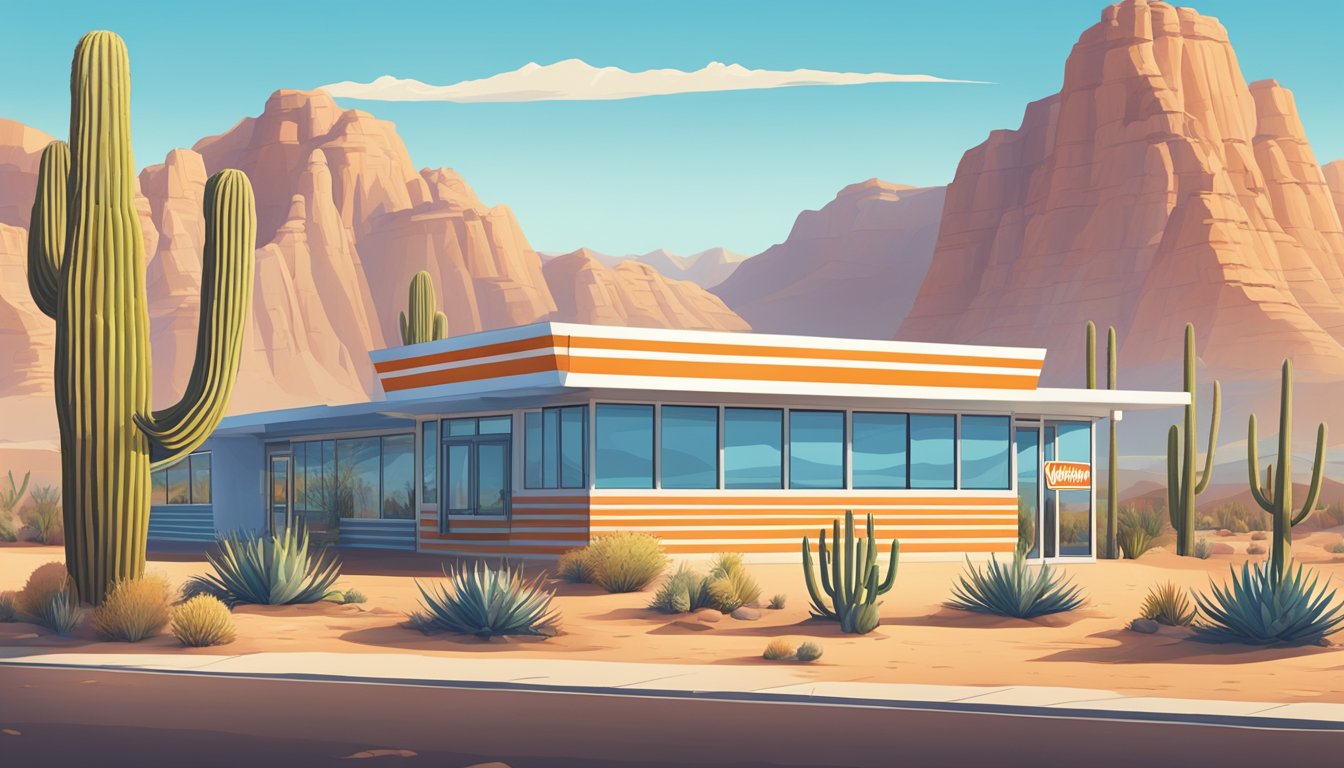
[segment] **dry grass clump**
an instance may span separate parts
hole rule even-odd
[[[765,660],[775,661],[788,660],[794,656],[795,650],[794,646],[788,641],[783,639],[774,639],[768,643],[762,655]]]
[[[1163,582],[1151,588],[1140,610],[1141,617],[1169,626],[1190,626],[1196,615],[1196,610],[1189,599],[1187,592],[1179,587],[1173,582]]]
[[[566,554],[561,560],[561,577],[571,581],[585,580],[598,585],[612,593],[633,592],[643,590],[667,568],[667,558],[657,538],[648,534],[625,531],[597,536],[587,547]]]
[[[814,661],[822,656],[822,650],[819,644],[809,641],[799,644],[795,654],[797,660],[804,662],[809,662]]]
[[[93,610],[92,625],[95,632],[101,639],[125,642],[137,642],[160,633],[169,623],[172,611],[173,591],[166,577],[156,574],[117,582],[101,605]]]
[[[227,644],[235,640],[236,632],[228,607],[216,597],[205,594],[201,594],[187,600],[173,611],[171,632],[183,645],[191,647],[203,647]]]
[[[559,557],[556,568],[558,577],[565,581],[572,583],[592,583],[592,571],[590,565],[588,547],[567,551]]]
[[[18,612],[15,593],[7,591],[0,593],[0,623],[16,622],[18,616]]]
[[[774,610],[780,610],[786,607],[787,595],[782,593],[773,595],[770,600],[767,607]]]
[[[50,562],[38,567],[30,575],[23,588],[16,595],[16,606],[19,613],[30,615],[37,615],[40,609],[49,602],[53,594],[69,589],[69,574],[64,564],[59,562]]]

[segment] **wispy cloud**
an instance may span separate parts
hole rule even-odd
[[[806,86],[835,86],[880,83],[977,83],[981,81],[951,80],[923,74],[855,73],[800,69],[790,71],[749,69],[737,64],[713,62],[698,70],[659,69],[631,72],[615,67],[594,67],[579,59],[569,59],[548,65],[528,64],[516,70],[481,79],[463,81],[449,85],[431,85],[417,80],[383,76],[367,83],[345,81],[322,86],[331,96],[386,101],[518,102],[560,100],[613,100],[686,93],[767,89]]]

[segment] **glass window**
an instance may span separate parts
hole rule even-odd
[[[543,429],[542,440],[543,488],[558,488],[559,450],[559,409],[543,409],[542,414]]]
[[[1009,416],[963,415],[961,423],[960,459],[961,463],[961,488],[981,490],[1006,490],[1010,488],[1010,457],[1011,445]]]
[[[410,519],[414,517],[414,463],[414,435],[388,435],[382,438],[382,518],[387,519]]]
[[[661,411],[661,452],[660,457],[661,487],[671,489],[713,489],[718,487],[719,432],[717,407],[682,406],[662,406]]]
[[[161,469],[153,472],[151,476],[151,505],[162,505],[167,503],[167,478],[165,470]]]
[[[586,406],[559,408],[560,414],[560,456],[559,487],[564,488],[583,488],[585,484],[584,466],[586,462],[585,455]]]
[[[476,506],[477,515],[503,515],[507,509],[508,469],[508,455],[507,446],[498,442],[484,442],[477,445]]]
[[[1087,490],[1058,491],[1058,533],[1059,543],[1058,554],[1063,557],[1085,557],[1091,555],[1093,551],[1091,492]],[[1091,425],[1087,422],[1059,422],[1055,425],[1057,430],[1057,456],[1059,460],[1091,463],[1092,446]]]
[[[510,434],[512,430],[512,416],[499,416],[495,417],[482,418],[478,420],[478,433],[482,435],[491,434]]]
[[[192,504],[211,504],[211,453],[205,452],[193,454],[189,457],[191,492]]]
[[[840,411],[808,411],[792,410],[789,415],[789,487],[797,489],[839,489],[844,487],[845,413]]]
[[[954,415],[932,414],[910,414],[909,419],[910,449],[910,487],[918,489],[955,489],[956,429],[956,419]]]
[[[292,469],[293,473],[293,488],[292,507],[300,510],[304,508],[305,484],[305,463],[306,443],[294,443],[291,447],[293,455]]]
[[[526,488],[543,488],[543,447],[542,438],[543,432],[542,425],[543,413],[538,411],[524,413],[524,484]]]
[[[653,488],[653,454],[654,410],[653,405],[599,404],[596,413],[595,451],[596,455],[595,479],[597,488]]]
[[[450,512],[466,512],[470,510],[470,444],[450,444],[446,447],[445,488],[445,502]]]
[[[731,489],[782,489],[783,412],[777,409],[737,408],[724,408],[724,487]]]
[[[852,450],[851,461],[852,487],[856,489],[902,489],[907,487],[908,416],[902,413],[856,412],[852,416]]]
[[[439,440],[438,436],[439,426],[437,421],[422,423],[422,437],[421,446],[423,499],[426,504],[437,504],[438,500],[437,477],[437,471]]]
[[[462,419],[451,419],[447,420],[447,436],[471,436],[477,434],[477,420],[474,418],[464,418]]]
[[[380,484],[380,452],[379,437],[338,440],[336,444],[337,462],[334,493],[335,509],[341,518],[374,519],[379,518]]]
[[[188,461],[183,460],[165,468],[167,487],[167,504],[190,504],[190,474]]]

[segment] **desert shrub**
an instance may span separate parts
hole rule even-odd
[[[741,555],[736,553],[724,553],[716,556],[711,568],[707,589],[715,607],[723,612],[728,613],[744,605],[756,603],[760,599],[761,588],[758,582],[747,572]]]
[[[806,641],[799,645],[795,653],[797,660],[804,662],[810,662],[822,657],[822,650],[819,644],[810,641]]]
[[[1249,532],[1249,528],[1246,522],[1242,520],[1234,520],[1229,530],[1235,534],[1244,534]]]
[[[340,575],[340,561],[332,554],[310,551],[308,532],[295,525],[283,534],[271,535],[246,533],[227,536],[219,542],[219,556],[206,555],[215,573],[192,577],[183,588],[184,599],[201,594],[213,595],[230,605],[241,603],[272,605],[316,602],[325,598]]]
[[[682,563],[675,572],[665,579],[656,592],[649,605],[652,609],[665,613],[685,613],[712,606],[712,601],[708,591],[709,579],[690,568],[686,563]]]
[[[1136,559],[1153,546],[1155,541],[1162,533],[1164,523],[1161,512],[1156,509],[1129,505],[1121,507],[1118,517],[1118,525],[1117,540],[1126,559]]]
[[[762,655],[763,659],[774,661],[787,660],[793,657],[796,649],[787,640],[781,639],[774,639],[768,643]]]
[[[1208,559],[1212,553],[1212,542],[1206,537],[1198,537],[1193,544],[1192,555],[1199,559]]]
[[[559,578],[571,583],[593,583],[589,554],[589,548],[585,548],[571,550],[562,554],[557,561],[557,574]]]
[[[45,544],[64,544],[63,516],[60,501],[61,495],[59,487],[51,485],[35,486],[29,493],[30,502],[23,511],[21,516],[24,523],[28,528],[32,529],[37,540]]]
[[[16,596],[16,604],[19,614],[36,615],[42,607],[49,603],[52,595],[70,589],[70,580],[68,572],[64,564],[59,562],[50,562],[36,568]]]
[[[49,594],[44,601],[30,614],[34,622],[55,632],[60,635],[69,635],[82,619],[84,612],[72,590],[62,589]]]
[[[1268,537],[1267,533],[1263,531],[1256,531],[1251,534],[1250,539],[1253,541],[1262,541],[1267,539]]]
[[[587,558],[592,580],[608,592],[617,593],[631,592],[643,590],[667,568],[667,559],[657,538],[648,534],[632,532],[618,532],[598,536],[588,546]]]
[[[18,531],[11,516],[0,511],[0,542],[12,542],[17,541],[18,535]]]
[[[1318,510],[1314,517],[1318,520],[1319,528],[1332,528],[1344,525],[1344,505],[1337,501],[1323,509]]]
[[[15,622],[18,617],[18,612],[15,593],[6,591],[0,594],[0,623]]]
[[[169,622],[171,617],[172,591],[166,578],[159,575],[147,575],[136,579],[130,579],[116,583],[101,605],[94,609],[92,615],[92,625],[95,632],[101,639],[125,642],[137,642],[159,633]]]
[[[1249,511],[1244,505],[1235,502],[1221,505],[1215,509],[1214,513],[1218,528],[1224,529],[1237,533],[1243,533],[1266,530],[1268,521],[1267,515],[1257,508]]]
[[[425,611],[411,618],[422,630],[442,630],[485,637],[508,635],[552,635],[558,620],[558,613],[550,608],[554,594],[542,588],[543,574],[531,581],[524,580],[521,568],[503,567],[497,570],[478,562],[473,568],[445,568],[446,584],[436,584],[428,588],[416,581]]]
[[[1020,618],[1029,618],[1072,610],[1083,604],[1084,598],[1080,587],[1072,584],[1068,577],[1056,571],[1047,564],[1039,565],[1033,577],[1026,562],[1024,553],[1019,552],[1014,555],[1011,564],[1000,564],[994,556],[984,566],[976,566],[967,558],[966,571],[953,586],[953,596],[948,605],[957,609]]]
[[[188,599],[173,611],[171,626],[171,632],[183,645],[191,647],[203,647],[227,644],[236,638],[236,630],[228,607],[217,598],[209,595],[201,594]]]
[[[15,483],[13,471],[7,473],[8,488],[0,491],[0,518],[10,519],[27,491],[31,472],[25,474],[21,483]]]
[[[1170,626],[1189,626],[1196,615],[1196,610],[1189,600],[1186,590],[1182,589],[1172,582],[1163,582],[1150,589],[1140,610],[1140,617]]]
[[[787,595],[782,593],[773,595],[768,604],[768,608],[775,610],[780,610],[786,607]]]
[[[342,602],[345,604],[361,604],[367,602],[367,596],[357,589],[352,588],[344,591]]]
[[[1209,515],[1201,515],[1198,519],[1195,526],[1196,530],[1212,530],[1216,528],[1216,524],[1213,517]]]
[[[1264,562],[1257,564],[1243,563],[1240,578],[1235,568],[1230,568],[1231,584],[1221,587],[1211,581],[1211,595],[1196,594],[1195,599],[1202,616],[1194,625],[1197,636],[1209,640],[1231,640],[1249,644],[1315,644],[1344,628],[1344,606],[1336,603],[1336,593],[1322,585],[1318,588],[1318,576],[1299,565],[1276,578],[1271,563]]]
[[[1334,545],[1330,550],[1333,554],[1344,554],[1344,541],[1342,541]]]

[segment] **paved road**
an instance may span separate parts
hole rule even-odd
[[[450,768],[500,760],[513,768],[725,766],[1067,766],[1241,766],[1334,764],[1344,752],[1344,733],[1331,733],[824,706],[712,701],[305,681],[285,681],[124,672],[0,667],[0,764],[7,768],[95,765],[101,768],[172,766],[430,766]]]

